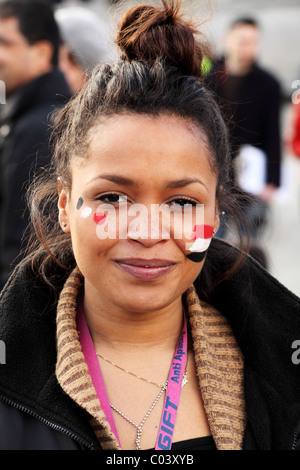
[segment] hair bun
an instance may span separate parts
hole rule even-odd
[[[209,54],[209,48],[198,39],[200,35],[198,30],[192,22],[183,18],[183,14],[179,11],[183,0],[161,0],[163,6],[159,7],[148,5],[143,5],[134,7],[128,10],[121,21],[117,35],[116,42],[125,56],[129,60],[141,60],[147,62],[152,63],[159,57],[163,57],[167,59],[169,63],[178,67],[185,73],[196,76],[201,76],[201,67],[202,59]]]

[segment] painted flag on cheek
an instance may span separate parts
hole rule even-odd
[[[101,212],[96,212],[94,215],[94,222],[98,225],[104,224],[104,223],[106,219],[106,214]]]
[[[191,245],[187,250],[187,258],[194,262],[201,262],[205,257],[213,236],[214,227],[209,225],[196,225],[194,228],[192,238],[195,241]]]

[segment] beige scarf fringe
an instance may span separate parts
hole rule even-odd
[[[212,435],[219,450],[241,450],[245,424],[245,417],[243,387],[243,359],[227,320],[220,313],[210,306],[200,302],[194,287],[192,285],[185,294],[185,301],[190,325],[200,390]],[[90,423],[101,446],[105,450],[116,450],[120,449],[118,442],[112,431],[98,400],[81,348],[76,322],[76,306],[82,291],[83,278],[77,267],[69,277],[61,293],[57,309],[57,343],[58,355],[56,369],[57,378],[63,390],[79,405],[88,413]]]

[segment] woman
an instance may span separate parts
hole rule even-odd
[[[203,87],[199,73],[202,58],[207,53],[192,24],[182,18],[179,2],[162,1],[162,7],[141,6],[128,10],[120,26],[116,40],[123,54],[115,64],[98,67],[84,88],[56,118],[54,171],[34,186],[31,198],[32,217],[38,242],[31,254],[16,270],[1,295],[1,335],[6,347],[6,360],[0,379],[0,444],[2,448],[65,449],[187,450],[206,449],[292,449],[298,445],[300,405],[298,369],[292,361],[292,346],[299,330],[299,299],[285,289],[256,263],[222,241],[213,238],[219,224],[219,202],[228,212],[237,210],[228,185],[229,159],[227,132],[220,112],[209,92]]]

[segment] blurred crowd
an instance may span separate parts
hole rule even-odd
[[[0,2],[0,80],[5,84],[5,104],[1,104],[0,115],[0,189],[0,282],[2,288],[12,269],[22,256],[28,242],[29,211],[27,207],[27,191],[29,183],[33,181],[35,174],[48,166],[51,160],[51,114],[66,103],[68,99],[82,87],[93,69],[98,63],[109,60],[110,52],[109,44],[103,23],[97,15],[83,7],[67,7],[53,10],[50,2],[31,0],[11,0]]]
[[[111,38],[103,19],[83,3],[79,6],[62,6],[60,1],[43,0],[1,0],[0,5],[0,79],[5,86],[5,104],[0,104],[0,228],[0,288],[4,285],[12,269],[21,256],[28,241],[29,212],[26,203],[26,191],[36,172],[48,166],[51,160],[51,113],[66,103],[84,84],[97,64],[111,60],[114,54]],[[204,78],[207,86],[213,91],[227,119],[230,131],[233,163],[232,178],[243,207],[243,215],[249,228],[251,254],[268,269],[268,262],[260,242],[260,237],[268,221],[269,207],[281,183],[282,150],[288,148],[296,158],[300,156],[300,92],[290,104],[288,129],[281,129],[281,116],[283,100],[281,85],[277,78],[259,64],[258,55],[262,30],[255,18],[237,18],[229,27],[224,40],[224,51],[221,57],[207,58],[204,70]],[[224,213],[218,236],[232,241],[229,221]],[[119,3],[115,0],[107,0],[107,5]]]

